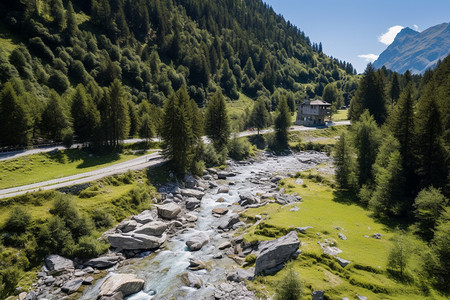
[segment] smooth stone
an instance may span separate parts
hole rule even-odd
[[[85,279],[79,278],[77,278],[69,281],[62,286],[61,290],[66,293],[69,294],[71,294],[77,291],[81,286],[84,280]]]
[[[290,210],[291,212],[295,212],[301,209],[297,206],[295,206],[291,208]]]
[[[93,283],[94,279],[95,278],[91,276],[87,276],[89,277],[84,278],[83,283],[85,285],[91,285]]]
[[[44,260],[46,268],[48,269],[48,274],[53,275],[69,272],[73,271],[74,269],[74,264],[72,260],[63,257],[58,255],[49,255]]]
[[[199,232],[191,237],[186,241],[186,245],[187,245],[190,251],[197,251],[201,249],[209,240],[209,238],[207,234],[203,232]]]
[[[192,210],[200,206],[201,202],[201,201],[196,198],[191,197],[186,199],[185,202],[186,209],[191,210]]]
[[[338,233],[338,237],[342,240],[347,240],[347,237],[342,233]]]
[[[200,277],[190,272],[186,272],[181,275],[181,279],[185,285],[191,287],[199,289],[202,287],[202,281]]]
[[[108,240],[113,248],[128,250],[150,250],[159,248],[161,244],[165,242],[166,236],[164,233],[161,237],[156,237],[147,235],[130,233],[124,234],[114,234],[108,236]]]
[[[174,203],[170,203],[162,205],[157,205],[158,215],[163,218],[168,219],[175,219],[181,211],[181,207]]]
[[[219,198],[216,202],[222,203],[225,202],[225,199],[221,197],[222,198]]]
[[[212,213],[216,214],[223,215],[227,214],[229,210],[227,209],[229,208],[216,208],[212,210]]]
[[[231,242],[227,241],[225,242],[224,242],[218,246],[219,251],[220,250],[223,250],[227,248],[232,247],[232,246]]]
[[[133,274],[113,274],[104,281],[100,288],[99,297],[106,296],[112,296],[120,291],[123,295],[124,298],[130,295],[138,292],[142,290],[144,286],[144,280],[138,278]]]
[[[130,232],[134,230],[141,225],[141,224],[137,222],[134,220],[128,220],[121,222],[117,227],[117,229],[121,230],[124,233]]]
[[[152,212],[149,210],[145,210],[138,215],[133,216],[132,219],[137,222],[141,224],[146,224],[152,221],[153,221],[153,219]]]
[[[105,255],[107,256],[103,256],[89,260],[84,265],[94,268],[100,269],[104,269],[109,268],[115,265],[120,261],[120,257],[116,255]]]
[[[184,197],[193,197],[199,199],[200,201],[205,194],[205,193],[201,191],[192,189],[183,189],[182,188],[181,193]]]
[[[221,187],[219,188],[217,193],[219,194],[224,193],[229,193],[229,188],[227,187]]]
[[[227,275],[227,281],[242,282],[246,280],[252,280],[254,277],[255,268],[244,269],[238,268],[233,272]]]
[[[230,215],[228,219],[223,221],[218,227],[220,229],[224,230],[232,228],[232,226],[239,222],[239,215],[235,213],[234,213]]]
[[[167,226],[164,222],[158,221],[154,221],[146,224],[140,227],[136,230],[135,229],[134,233],[147,235],[156,236],[160,236],[166,231],[167,227]]]
[[[187,214],[186,213],[185,218],[188,222],[196,222],[198,219],[199,218],[195,215],[191,214]]]
[[[349,264],[350,264],[350,261],[339,257],[336,257],[336,259],[340,265],[344,268],[345,267]]]

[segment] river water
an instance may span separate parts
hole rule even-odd
[[[229,177],[227,181],[217,181],[219,187],[207,191],[201,202],[201,207],[190,213],[199,216],[195,227],[186,229],[178,233],[166,242],[166,247],[161,251],[142,258],[130,260],[127,265],[115,269],[111,269],[107,277],[97,281],[94,285],[85,290],[81,299],[88,300],[96,299],[101,285],[105,279],[113,273],[132,273],[145,280],[145,285],[142,291],[126,298],[130,300],[167,299],[211,299],[214,294],[215,286],[225,281],[227,272],[238,266],[233,260],[225,256],[221,259],[213,259],[213,256],[219,252],[218,246],[222,243],[231,239],[231,233],[219,233],[217,227],[222,221],[227,219],[234,209],[242,209],[235,204],[239,199],[239,192],[249,191],[253,194],[273,191],[274,185],[265,179],[277,175],[285,176],[309,169],[319,164],[331,160],[324,153],[314,152],[301,152],[283,156],[273,156],[269,154],[264,154],[250,164],[245,165],[235,164],[231,166],[231,171],[236,173],[236,177]],[[210,270],[190,271],[202,279],[203,285],[201,289],[190,288],[184,285],[181,280],[180,275],[187,272],[190,258],[206,262]],[[211,240],[201,250],[192,252],[187,249],[185,241],[198,232],[205,232]],[[213,216],[212,209],[230,207],[228,214],[219,218]],[[225,185],[229,187],[229,194],[217,194],[218,188]],[[252,183],[257,178],[263,179],[264,184]],[[226,200],[222,203],[216,202],[220,197]],[[233,181],[235,185],[228,185],[228,181]]]

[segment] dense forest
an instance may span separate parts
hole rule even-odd
[[[433,70],[429,70],[422,76],[412,76],[408,71],[401,75],[385,69],[375,70],[371,64],[367,66],[356,93],[351,102],[349,113],[352,123],[350,132],[342,135],[335,148],[336,178],[338,185],[347,198],[356,198],[358,202],[372,210],[376,217],[392,224],[397,222],[399,227],[411,231],[424,240],[430,246],[421,253],[424,274],[434,283],[448,290],[448,282],[450,266],[450,128],[450,55]],[[396,246],[398,251],[390,258],[393,268],[403,270],[408,255],[405,251],[408,242],[406,238]]]
[[[79,143],[116,146],[123,138],[138,136],[145,138],[160,132],[161,108],[170,96],[183,87],[200,108],[206,105],[216,91],[221,90],[228,101],[238,99],[242,93],[253,99],[261,99],[270,112],[276,109],[280,98],[287,97],[291,100],[290,109],[294,109],[293,101],[323,95],[337,107],[349,103],[357,87],[352,64],[325,56],[321,44],[312,43],[304,33],[278,15],[268,6],[257,0],[227,1],[93,0],[84,1],[42,0],[20,0],[0,3],[1,18],[0,27],[5,45],[0,51],[1,114],[2,118],[0,141],[2,146],[25,146],[35,142],[52,141],[70,143],[74,140]],[[249,123],[244,113],[235,130],[241,130]]]

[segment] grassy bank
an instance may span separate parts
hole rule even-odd
[[[70,149],[60,151],[53,153],[43,153],[25,156],[10,160],[0,161],[0,189],[4,189],[58,178],[96,170],[117,163],[126,161],[140,156],[144,154],[143,152],[137,152],[140,154],[134,154],[130,151],[123,153],[115,153],[93,154],[84,150]]]
[[[360,206],[344,195],[339,194],[331,187],[332,183],[327,178],[323,179],[312,171],[311,175],[303,173],[300,184],[295,184],[295,178],[285,179],[279,184],[290,193],[296,192],[303,197],[302,203],[283,206],[274,203],[258,208],[247,210],[242,216],[255,220],[257,214],[265,219],[258,225],[250,227],[244,237],[246,241],[266,240],[281,236],[298,227],[313,226],[303,234],[299,234],[302,253],[292,264],[299,275],[304,285],[306,299],[310,299],[311,292],[315,290],[324,290],[329,299],[341,299],[345,297],[355,299],[357,294],[373,299],[445,299],[431,289],[427,291],[428,287],[421,287],[420,274],[415,273],[420,263],[414,256],[410,261],[406,278],[400,280],[387,269],[387,259],[395,229],[403,224],[385,224],[371,217],[370,212]],[[248,284],[262,295],[273,295],[278,281],[285,275],[283,270],[275,275],[261,277]],[[335,246],[342,250],[339,256],[352,262],[346,267],[342,268],[333,257],[324,254],[318,242],[322,242],[326,239],[335,241]],[[382,233],[382,239],[376,239],[372,237],[374,233]],[[348,240],[342,240],[338,237],[338,233],[343,233]],[[299,211],[290,211],[295,206],[299,207]]]

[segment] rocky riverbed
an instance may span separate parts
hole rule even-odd
[[[249,245],[243,242],[242,236],[237,233],[240,228],[248,226],[239,219],[239,213],[249,207],[255,207],[275,201],[283,205],[301,201],[301,195],[287,195],[277,188],[278,180],[331,160],[323,153],[310,151],[290,154],[285,156],[274,156],[269,153],[262,154],[248,162],[231,162],[225,172],[209,168],[201,179],[186,177],[183,184],[171,184],[160,188],[161,200],[153,209],[127,219],[102,236],[111,243],[110,254],[88,261],[72,261],[56,256],[49,257],[38,276],[34,292],[22,295],[21,299],[62,299],[79,290],[82,285],[87,285],[80,299],[122,299],[126,297],[131,300],[168,299],[174,297],[181,299],[256,299],[252,292],[247,290],[243,281],[256,275],[273,273],[280,269],[285,261],[297,255],[300,243],[294,231],[275,241]],[[257,257],[255,268],[243,269],[245,257],[254,253]]]

